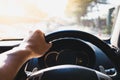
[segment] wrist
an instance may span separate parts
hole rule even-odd
[[[20,56],[22,57],[20,58],[26,58],[24,59],[28,60],[32,58],[32,52],[33,54],[32,50],[31,50],[27,48],[19,47],[19,46],[12,49],[13,51],[17,52],[17,55]]]

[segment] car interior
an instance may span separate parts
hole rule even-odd
[[[53,45],[52,46],[48,52],[43,56],[39,58],[34,58],[26,62],[21,68],[17,74],[15,78],[15,80],[119,80],[120,78],[120,26],[119,28],[120,22],[120,7],[118,6],[114,8],[116,8],[115,19],[113,22],[114,23],[112,31],[110,38],[106,39],[101,39],[94,35],[90,33],[84,31],[68,29],[60,30],[48,33],[49,34],[45,34],[45,38],[47,42],[52,42]],[[1,53],[9,50],[19,45],[23,39],[14,39],[4,40],[4,39],[0,41],[0,51]]]

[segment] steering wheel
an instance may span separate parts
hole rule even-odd
[[[72,39],[86,41],[91,43],[99,48],[108,56],[115,66],[116,71],[117,69],[117,74],[113,77],[112,78],[107,75],[92,69],[80,66],[74,65],[62,65],[51,67],[49,67],[45,69],[37,71],[34,73],[30,75],[29,75],[27,79],[29,80],[30,78],[30,80],[35,77],[39,77],[39,80],[109,80],[116,79],[114,78],[120,79],[119,76],[120,71],[119,64],[120,60],[119,62],[119,57],[117,57],[118,55],[114,52],[110,46],[98,38],[97,37],[85,32],[73,30],[66,30],[64,31],[60,31],[49,34],[46,37],[46,41],[49,42],[54,42],[58,40],[63,40],[67,38],[68,39]]]

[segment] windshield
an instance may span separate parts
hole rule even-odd
[[[6,39],[19,39],[24,38],[29,31],[37,28],[38,29],[42,30],[43,32],[47,34],[54,31],[70,29],[71,30],[76,30],[85,31],[94,35],[100,38],[108,38],[110,37],[113,25],[115,13],[115,4],[111,4],[111,3],[115,2],[111,0],[0,0],[0,38],[1,40]]]

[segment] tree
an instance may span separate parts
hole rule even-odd
[[[74,16],[76,19],[78,24],[80,24],[80,17],[85,15],[87,11],[87,8],[92,1],[96,1],[94,0],[69,0],[66,8],[66,11],[65,11],[68,16]]]

